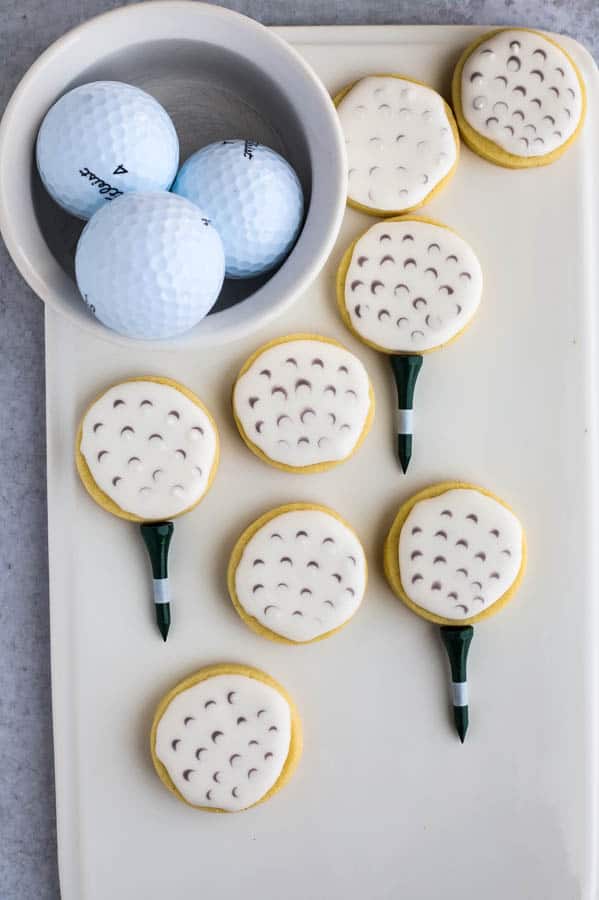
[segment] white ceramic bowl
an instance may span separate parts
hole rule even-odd
[[[60,95],[78,84],[101,79],[122,80],[139,86],[155,96],[171,114],[180,137],[182,161],[198,148],[216,139],[240,137],[258,140],[283,153],[297,171],[304,189],[307,212],[304,227],[290,256],[273,275],[242,282],[227,282],[214,311],[186,335],[175,340],[147,343],[153,347],[207,346],[232,340],[262,326],[286,308],[316,277],[331,250],[340,226],[346,198],[345,146],[334,107],[321,82],[294,49],[269,30],[246,17],[218,7],[184,0],[161,0],[120,8],[102,15],[69,32],[47,49],[25,75],[9,102],[0,125],[0,229],[12,259],[37,296],[83,327],[120,344],[140,344],[106,329],[87,310],[78,293],[74,279],[74,250],[83,224],[60,209],[45,193],[35,167],[34,150],[37,132],[45,112]]]

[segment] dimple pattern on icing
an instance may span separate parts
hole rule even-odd
[[[299,468],[321,463],[341,460],[350,455],[358,442],[366,425],[371,405],[369,378],[362,363],[345,348],[322,340],[301,338],[282,342],[263,351],[236,383],[233,396],[234,411],[246,435],[269,459],[288,466]]]
[[[348,158],[348,194],[350,199],[370,208],[393,212],[409,209],[421,203],[453,168],[457,157],[456,142],[442,97],[430,88],[404,79],[386,76],[369,76],[358,81],[338,104],[338,112],[345,138]]]
[[[159,721],[156,732],[155,751],[180,794],[193,805],[238,812],[259,801],[277,782],[289,753],[291,737],[291,713],[286,699],[270,685],[244,675],[215,675],[177,694],[170,703]]]
[[[438,496],[420,501],[412,508],[401,529],[398,550],[399,567],[402,586],[409,599],[418,606],[438,616],[458,621],[477,615],[500,599],[515,581],[522,564],[522,527],[514,514],[499,502],[477,490],[460,488],[449,490]]]
[[[122,383],[111,388],[94,403],[83,417],[80,449],[97,486],[123,510],[146,520],[166,518],[176,515],[194,504],[207,490],[217,451],[217,438],[214,426],[204,411],[176,388],[160,383],[140,380]]]
[[[296,642],[309,641],[342,625],[355,613],[362,600],[366,583],[366,566],[364,552],[356,534],[335,517],[319,509],[287,511],[273,518],[259,529],[247,543],[235,573],[235,587],[238,600],[246,612],[269,630]]]
[[[451,230],[434,224],[415,221],[394,222],[388,221],[373,226],[355,243],[345,281],[345,306],[353,328],[361,337],[390,352],[416,352],[428,350],[446,343],[466,326],[479,305],[482,291],[482,272],[478,260],[470,246]]]
[[[524,31],[508,30],[498,33],[482,43],[469,56],[463,67],[461,81],[461,96],[464,119],[480,134],[513,155],[527,157],[546,155],[557,149],[571,137],[579,122],[582,112],[582,92],[576,72],[566,55],[557,47],[538,34]]]

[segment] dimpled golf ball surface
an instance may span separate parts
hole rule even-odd
[[[102,323],[121,334],[140,339],[164,339],[183,334],[203,318],[217,299],[224,277],[224,255],[221,240],[209,220],[198,207],[184,198],[165,192],[143,194],[126,194],[99,210],[86,225],[77,244],[75,266],[77,283],[85,303]]]
[[[179,143],[173,123],[165,110],[152,96],[134,86],[119,82],[101,81],[80,86],[61,97],[46,114],[38,134],[36,149],[37,166],[44,186],[56,202],[73,215],[87,220],[97,210],[122,194],[135,191],[168,190],[175,177],[179,160]]]
[[[268,147],[244,140],[234,140],[214,143],[196,152],[183,164],[172,190],[196,203],[209,215],[221,237],[225,251],[226,277],[239,279],[253,277],[268,271],[282,261],[289,252],[299,232],[303,214],[303,194],[297,175],[286,160]]]

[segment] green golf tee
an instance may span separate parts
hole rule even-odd
[[[473,626],[468,625],[464,626],[440,626],[441,637],[449,659],[452,681],[452,700],[455,726],[462,743],[464,742],[469,722],[468,706],[467,663],[468,652],[473,635]]]
[[[153,579],[153,590],[156,620],[160,632],[164,641],[166,641],[171,622],[170,599],[170,588],[167,565],[169,548],[174,526],[171,521],[154,523],[145,523],[140,526],[141,533],[150,557]]]
[[[411,355],[391,355],[390,360],[396,386],[398,403],[397,416],[397,447],[399,460],[403,473],[406,473],[412,455],[413,441],[413,407],[414,391],[418,375],[422,366],[423,359],[421,355],[415,354]]]

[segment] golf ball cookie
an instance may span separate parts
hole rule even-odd
[[[171,380],[149,376],[120,383],[110,388],[94,401],[84,415],[78,430],[76,458],[79,474],[86,489],[98,504],[119,517],[135,521],[158,521],[175,517],[191,509],[201,500],[213,481],[218,464],[219,440],[214,420],[198,398],[185,387]]]
[[[149,340],[166,339],[183,334],[199,322],[209,311],[218,297],[224,278],[224,253],[220,237],[208,218],[191,202],[170,192],[125,195],[100,210],[88,223],[80,236],[76,251],[75,266],[77,285],[84,301],[92,313],[106,326],[129,337]]]
[[[235,420],[242,438],[250,449],[263,460],[288,471],[305,472],[324,470],[343,461],[354,453],[368,432],[374,413],[374,396],[368,375],[362,363],[342,345],[321,336],[298,334],[272,341],[255,352],[242,368],[233,389],[233,408]]]
[[[452,84],[453,101],[459,128],[466,143],[477,153],[495,163],[512,168],[529,167],[548,164],[562,155],[578,135],[584,119],[586,103],[584,86],[580,73],[570,56],[552,40],[541,33],[524,29],[506,29],[486,34],[466,50],[457,65]]]
[[[156,712],[151,733],[151,752],[156,771],[168,789],[189,805],[209,811],[234,812],[243,810],[267,799],[280,789],[290,777],[301,755],[301,724],[292,700],[277,682],[264,673],[249,667],[225,664],[205,668],[179,684],[163,699]]]
[[[459,146],[458,132],[451,110],[439,94],[426,85],[399,75],[376,75],[363,78],[341,91],[335,100],[346,144],[348,160],[348,203],[362,211],[381,216],[397,214],[418,208],[427,202],[453,175],[458,162]]]
[[[363,341],[378,350],[389,353],[425,353],[450,342],[467,326],[479,306],[482,290],[482,272],[478,260],[471,247],[448,227],[427,219],[406,217],[385,220],[372,226],[352,244],[342,259],[337,278],[338,304],[345,324]]]
[[[500,609],[514,593],[523,575],[526,559],[525,535],[521,524],[509,507],[493,494],[477,486],[461,483],[444,483],[427,489],[412,497],[400,510],[386,541],[384,558],[386,575],[393,590],[411,609],[423,617],[439,624],[469,624],[487,617]]]
[[[173,123],[165,110],[153,97],[136,87],[121,82],[101,81],[83,85],[68,92],[51,107],[41,125],[36,144],[37,167],[44,186],[56,202],[73,215],[86,219],[110,201],[128,192],[168,190],[176,175],[179,159],[179,143]]]
[[[247,528],[236,544],[230,561],[228,575],[229,591],[235,608],[246,624],[265,637],[292,643],[305,643],[328,637],[346,624],[360,606],[365,591],[367,575],[366,558],[361,544],[353,529],[334,512],[322,506],[303,504],[290,504],[268,512]]]

